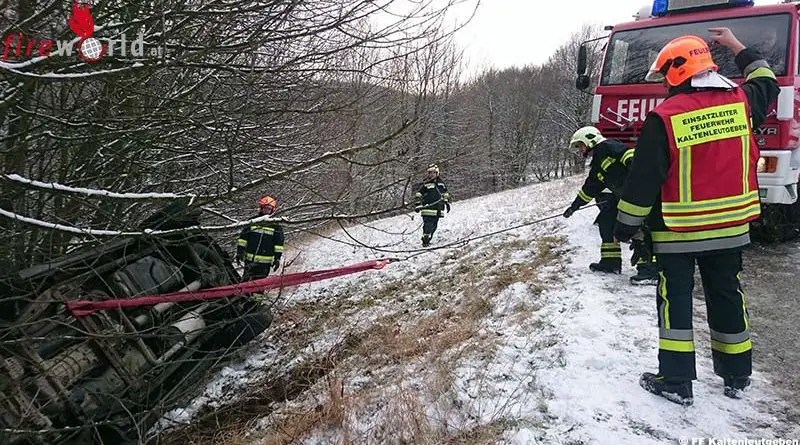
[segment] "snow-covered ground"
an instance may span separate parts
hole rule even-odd
[[[202,395],[185,408],[173,411],[162,420],[162,426],[185,423],[199,416],[222,412],[244,394],[261,408],[246,427],[235,424],[240,443],[475,443],[652,444],[675,443],[682,438],[800,438],[800,428],[775,415],[783,403],[763,373],[757,371],[745,399],[736,401],[722,396],[722,380],[712,374],[704,305],[697,300],[695,322],[699,379],[694,383],[695,405],[685,408],[648,394],[637,385],[640,372],[657,370],[657,335],[654,287],[630,287],[631,266],[621,275],[605,276],[591,273],[587,265],[599,257],[598,229],[592,223],[598,209],[589,207],[567,220],[560,217],[464,243],[466,239],[562,213],[574,196],[583,179],[575,177],[454,203],[434,236],[433,249],[420,254],[421,217],[403,215],[327,234],[303,245],[287,241],[287,259],[298,258],[287,271],[329,268],[381,257],[405,259],[376,270],[299,287],[282,293],[273,326],[248,350],[249,356],[223,369]],[[303,390],[289,391],[282,401],[258,388],[299,372],[319,369]],[[215,424],[233,429],[222,415]]]

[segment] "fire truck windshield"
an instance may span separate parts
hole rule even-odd
[[[775,14],[669,25],[616,32],[611,37],[605,59],[601,81],[601,85],[643,84],[648,70],[661,48],[672,39],[684,35],[697,35],[710,42],[708,28],[717,27],[729,27],[745,46],[754,47],[766,58],[775,73],[779,76],[786,74],[789,33],[791,16],[787,14]],[[713,61],[719,66],[721,74],[731,78],[741,77],[741,73],[736,66],[732,54],[727,49],[717,46],[712,46]]]

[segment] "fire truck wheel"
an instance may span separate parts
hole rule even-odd
[[[756,241],[767,243],[778,243],[790,241],[800,236],[800,199],[791,205],[768,205],[762,207],[762,217],[751,225],[751,232],[752,238]]]

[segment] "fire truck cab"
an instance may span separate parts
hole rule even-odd
[[[643,121],[649,112],[666,98],[667,90],[663,85],[646,82],[645,75],[661,48],[673,38],[689,34],[707,38],[711,27],[729,27],[745,46],[756,48],[769,63],[777,78],[780,88],[779,97],[771,106],[765,123],[754,131],[760,154],[758,169],[759,190],[764,210],[760,224],[768,226],[781,226],[779,239],[797,235],[800,225],[800,203],[798,199],[798,179],[800,172],[800,92],[799,22],[798,4],[790,1],[769,5],[754,5],[754,0],[655,0],[652,5],[635,15],[635,20],[605,28],[610,31],[596,85],[591,111],[591,121],[606,137],[616,139],[635,147]],[[735,64],[733,55],[725,48],[712,45],[712,54],[721,74],[741,84],[744,80]],[[587,45],[586,41],[579,52],[576,88],[583,90],[589,89],[591,80],[587,74]]]

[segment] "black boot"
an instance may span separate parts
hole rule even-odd
[[[431,235],[425,234],[423,234],[422,239],[422,245],[423,247],[427,247],[430,245]]]
[[[637,266],[637,275],[630,277],[630,283],[634,285],[658,285],[658,274],[654,263],[643,263],[638,265]]]
[[[614,273],[618,274],[621,273],[621,258],[603,258],[597,263],[591,263],[589,266],[590,270],[594,272],[610,273]]]
[[[665,381],[663,376],[645,372],[641,376],[639,382],[640,386],[647,391],[664,398],[672,402],[685,406],[689,406],[693,404],[692,381],[675,381],[671,382]]]
[[[745,376],[746,377],[724,377],[724,395],[730,398],[739,399],[741,398],[745,389],[749,386],[751,382],[749,377]]]

